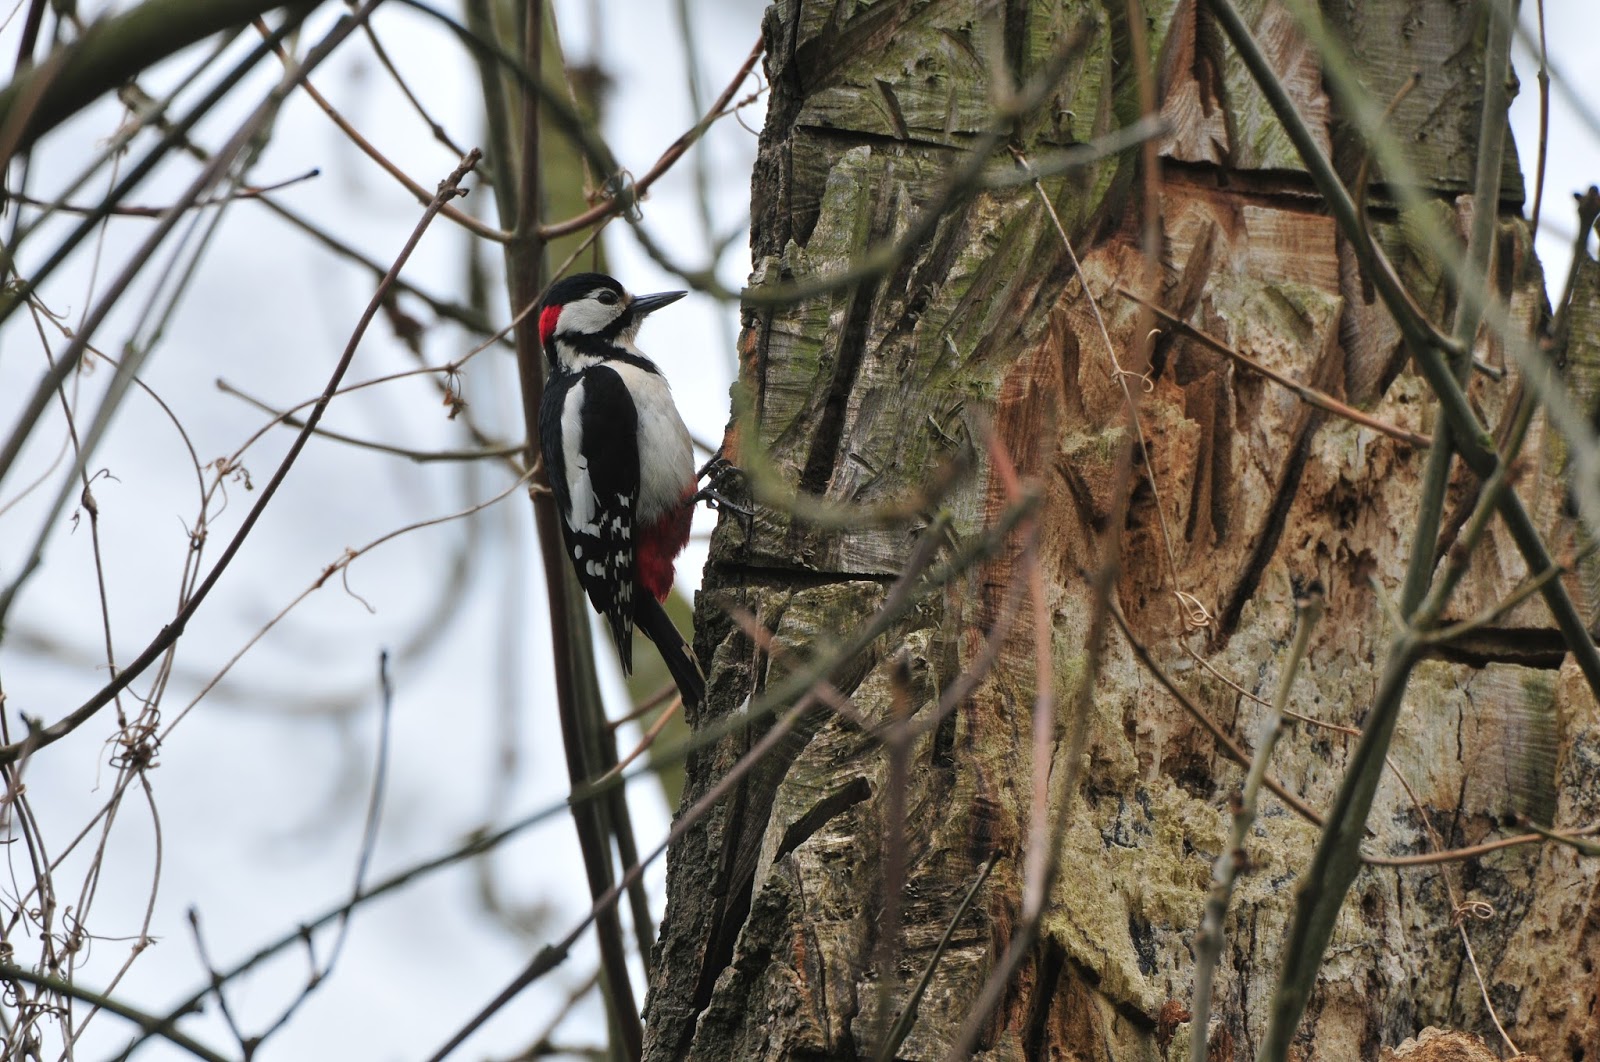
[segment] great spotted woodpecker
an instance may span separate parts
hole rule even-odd
[[[553,283],[540,308],[538,326],[549,369],[540,412],[541,450],[559,512],[569,557],[594,608],[607,620],[625,673],[632,669],[632,635],[635,625],[656,644],[687,705],[698,705],[704,695],[704,678],[687,644],[661,606],[673,583],[675,560],[688,541],[697,483],[690,438],[659,368],[633,344],[645,316],[683,297],[682,290],[632,297],[616,280],[600,273],[583,273]]]

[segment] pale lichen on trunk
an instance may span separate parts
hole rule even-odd
[[[940,1058],[1012,933],[1025,854],[1035,623],[1051,624],[1058,705],[1085,671],[1090,588],[1128,427],[1123,395],[1070,262],[1031,186],[966,189],[888,271],[784,307],[747,310],[735,445],[762,452],[769,475],[804,494],[874,507],[913,498],[951,457],[974,459],[977,472],[932,504],[949,520],[950,545],[976,540],[1010,503],[983,454],[991,430],[1037,489],[1048,615],[1024,607],[985,682],[911,748],[903,836],[893,831],[886,752],[860,726],[889,719],[896,694],[888,662],[905,661],[909,704],[921,714],[978,658],[1017,577],[1018,541],[918,603],[834,679],[864,721],[817,712],[670,854],[668,906],[648,1010],[649,1059],[870,1058],[990,853],[1004,856],[940,960],[900,1059]],[[1344,727],[1361,726],[1391,629],[1386,601],[1403,579],[1425,453],[1321,411],[1194,342],[1162,334],[1140,411],[1159,499],[1138,472],[1115,595],[1136,633],[1194,701],[1245,744],[1253,744],[1263,708],[1195,665],[1185,646],[1255,696],[1268,696],[1292,628],[1291,579],[1320,579],[1330,604],[1290,708]],[[1046,102],[1002,133],[1034,162],[1138,118],[1124,4],[789,2],[767,13],[771,103],[755,179],[754,291],[829,277],[903,235],[993,123],[994,103],[1066,56]],[[1116,293],[1129,287],[1260,362],[1409,430],[1429,432],[1433,406],[1269,110],[1193,1],[1147,6],[1170,132],[1161,142],[1162,268],[1145,290],[1135,152],[1045,180],[1124,360],[1140,347],[1138,307]],[[1240,771],[1114,637],[1096,685],[1084,784],[1058,835],[1064,858],[1041,938],[980,1040],[982,1058],[1162,1058],[1193,980],[1192,940]],[[1525,1051],[1600,1050],[1593,1018],[1597,870],[1566,849],[1523,846],[1444,868],[1373,868],[1358,876],[1301,1033],[1309,1058],[1368,1058],[1430,1023],[1491,1031],[1446,897],[1490,902],[1494,918],[1468,927],[1493,1000]],[[1588,691],[1539,646],[1551,620],[1535,597],[1455,656],[1418,667],[1392,754],[1443,845],[1492,840],[1525,811],[1571,826],[1594,818],[1600,720]],[[740,711],[814,654],[841,642],[881,605],[933,511],[914,521],[830,529],[763,507],[749,531],[724,519],[699,603],[699,646],[711,669],[703,728]],[[1391,118],[1392,131],[1419,158],[1438,209],[1465,212],[1478,98],[1473,5],[1423,0],[1335,20],[1379,94],[1417,67],[1424,79]],[[1212,1042],[1218,1057],[1250,1057],[1267,1009],[1296,878],[1317,836],[1315,827],[1267,797],[1228,919]],[[1350,179],[1362,161],[1299,25],[1276,0],[1239,5]],[[1328,805],[1346,758],[1346,736],[1303,724],[1282,741],[1273,773],[1315,809]],[[1567,538],[1558,440],[1537,419],[1519,485],[1558,553]],[[1521,180],[1508,164],[1500,279],[1517,321],[1539,323],[1541,278],[1516,219]],[[1436,320],[1453,300],[1386,195],[1379,174],[1369,206],[1379,234]],[[1432,849],[1423,814],[1391,776],[1369,818],[1368,852],[1394,856]],[[1499,531],[1480,552],[1451,618],[1464,618],[1507,595],[1526,570]],[[770,723],[759,720],[694,759],[684,801],[704,795]],[[903,929],[881,970],[885,852],[901,852]],[[1516,368],[1504,383],[1476,379],[1472,395],[1492,428],[1507,411]],[[1199,597],[1215,617],[1210,632],[1185,634],[1176,588]],[[1568,358],[1575,391],[1590,397],[1598,362],[1591,340]],[[763,650],[727,616],[742,608],[775,635]],[[1002,147],[985,172],[1015,172]],[[1485,341],[1479,355],[1499,366],[1505,354]]]

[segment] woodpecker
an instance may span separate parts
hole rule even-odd
[[[549,370],[540,411],[541,450],[559,513],[570,560],[593,607],[607,621],[625,673],[632,673],[632,634],[635,626],[655,643],[686,704],[696,707],[704,695],[704,679],[691,650],[661,605],[673,584],[675,559],[687,543],[698,482],[689,434],[658,366],[633,344],[645,316],[683,297],[683,290],[634,297],[610,276],[586,272],[553,283],[539,310],[538,327]]]

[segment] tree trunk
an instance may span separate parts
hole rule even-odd
[[[1243,770],[1112,628],[1096,661],[1091,580],[1120,521],[1122,563],[1111,595],[1162,673],[1238,744],[1253,749],[1293,631],[1295,586],[1319,580],[1328,601],[1288,707],[1330,725],[1298,724],[1280,741],[1271,771],[1313,811],[1330,805],[1365,714],[1378,682],[1415,525],[1426,446],[1329,413],[1149,316],[1124,287],[1262,364],[1410,433],[1430,433],[1434,403],[1277,121],[1201,2],[1152,3],[1134,27],[1122,0],[866,3],[788,0],[767,12],[770,108],[754,182],[754,295],[828,279],[912,234],[890,267],[792,303],[748,310],[742,340],[741,413],[730,441],[762,493],[798,490],[796,511],[762,504],[750,528],[723,519],[698,604],[699,649],[711,676],[699,732],[754,714],[690,761],[684,808],[710,794],[783,714],[761,714],[763,697],[872,622],[919,547],[937,547],[928,582],[879,637],[829,672],[855,716],[811,709],[671,849],[666,913],[647,1013],[650,1060],[873,1058],[927,969],[932,977],[896,1059],[943,1058],[1020,925],[1029,852],[1036,625],[1049,624],[1057,778],[1064,776],[1079,684],[1095,675],[1077,791],[1051,809],[1060,864],[1036,940],[976,1038],[979,1058],[1161,1059],[1186,1050],[1199,920]],[[1483,994],[1520,1048],[1553,1057],[1595,1056],[1596,863],[1563,846],[1524,844],[1444,865],[1368,866],[1349,894],[1297,1041],[1306,1059],[1368,1059],[1431,1023],[1496,1037]],[[1564,828],[1592,821],[1600,798],[1600,716],[1538,596],[1416,669],[1364,844],[1371,856],[1410,856],[1516,834],[1517,813]],[[1447,0],[1375,1],[1329,11],[1369,91],[1386,103],[1413,69],[1423,77],[1388,118],[1436,209],[1466,231],[1484,70],[1479,6]],[[1270,1008],[1298,878],[1319,828],[1266,794],[1227,919],[1209,1039],[1212,1059],[1252,1058]],[[974,149],[986,151],[981,179],[1016,175],[1012,145],[1034,164],[1139,120],[1142,36],[1168,128],[1154,174],[1134,148],[1042,180],[1082,262],[1082,280],[1031,184],[950,187]],[[1316,50],[1278,0],[1238,6],[1351,187],[1366,158],[1362,142],[1327,91]],[[1545,325],[1542,279],[1520,211],[1521,178],[1507,163],[1494,283],[1522,327]],[[947,581],[938,574],[1011,512],[1014,495],[989,450],[991,436],[1035,490],[1045,611],[1013,592],[1027,563],[1025,527]],[[1537,414],[1516,485],[1556,553],[1571,548],[1559,440]],[[1418,303],[1448,329],[1453,292],[1378,183],[1367,212]],[[1465,619],[1505,598],[1528,572],[1507,534],[1492,527],[1447,618]],[[911,743],[903,770],[873,728],[898,717],[933,720],[941,695],[983,663],[993,632],[999,653],[975,690]],[[1477,355],[1509,376],[1474,378],[1471,396],[1491,429],[1513,410],[1519,375],[1485,333]],[[1600,350],[1576,325],[1566,370],[1573,390],[1589,398]],[[1122,367],[1136,368],[1139,440],[1088,297],[1098,302]],[[1050,88],[1014,120],[996,113],[1043,78]],[[819,520],[811,497],[863,507],[847,520]],[[1471,507],[1475,480],[1459,470],[1446,509]],[[954,916],[992,854],[999,857],[970,910]],[[1193,631],[1180,590],[1206,606],[1210,626]],[[1159,232],[1159,268],[1146,269],[1144,222]],[[1597,314],[1593,262],[1575,313]],[[1466,920],[1482,991],[1456,922]]]

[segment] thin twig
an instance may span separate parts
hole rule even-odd
[[[1402,428],[1365,413],[1315,388],[1292,379],[1247,356],[1185,321],[1156,304],[1119,285],[1116,290],[1121,295],[1143,306],[1162,319],[1168,326],[1217,353],[1289,390],[1307,404],[1326,411],[1357,424],[1372,429],[1413,447],[1428,448],[1433,440],[1428,436]]]
[[[466,152],[449,135],[443,125],[433,118],[402,76],[369,22],[363,29],[374,55],[391,79],[435,137],[452,155],[459,156]]]
[[[1104,657],[1109,618],[1116,608],[1113,595],[1132,485],[1133,448],[1131,438],[1120,448],[1113,488],[1113,512],[1100,538],[1101,563],[1091,584],[1089,621],[1084,650],[1087,658],[1074,691],[1065,738],[1044,806],[1056,810],[1056,823],[1036,834],[1043,850],[1030,846],[1027,859],[1042,866],[1035,883],[1025,883],[1024,910],[1030,895],[1039,897],[1037,909],[1024,915],[990,972],[944,1057],[947,1062],[968,1058],[982,1029],[1001,1002],[1022,962],[1031,952],[1038,935],[1059,868],[1063,848],[1062,837],[1082,770],[1095,691]],[[995,438],[988,449],[996,473],[1011,492],[1029,493],[1021,486],[1009,455]],[[1041,658],[1037,666],[1036,683],[1053,682],[1052,672]],[[1049,627],[1044,614],[1035,613],[1035,624]],[[1035,653],[1040,654],[1042,642],[1036,642]]]
[[[1111,615],[1136,658],[1151,676],[1203,727],[1209,732],[1225,754],[1241,766],[1249,767],[1252,758],[1240,745],[1177,685],[1166,671],[1157,664],[1148,647],[1138,640],[1120,607],[1113,603]],[[1319,828],[1324,825],[1324,818],[1269,773],[1263,780],[1263,784],[1299,816]]]
[[[513,458],[526,452],[526,444],[501,444],[485,449],[425,450],[395,445],[356,437],[324,428],[317,428],[316,435],[355,447],[407,458],[418,463],[455,462]],[[272,415],[274,423],[297,429],[304,428],[304,421],[289,412],[277,409],[220,378],[216,382],[216,389],[239,398],[258,409]],[[429,368],[409,371],[402,375],[435,375],[450,371],[453,367],[443,369]],[[521,472],[520,463],[512,462],[516,471]],[[345,388],[343,394],[355,388]]]
[[[201,965],[205,967],[210,977],[212,990],[217,1004],[217,1008],[229,1032],[239,1044],[246,1057],[249,1058],[250,1048],[224,992],[225,982],[212,961],[204,940],[199,912],[193,905],[187,909],[187,918]]]
[[[319,108],[358,149],[398,182],[422,205],[427,205],[431,199],[430,193],[381,152],[320,93],[309,79],[304,79],[300,86]],[[479,219],[447,203],[441,211],[443,215],[479,237],[503,244],[510,238],[509,234],[486,224]],[[286,69],[292,68],[292,59],[280,43],[273,48]],[[259,33],[266,39],[271,34],[264,21],[258,18],[254,23]]]
[[[883,796],[882,895],[873,960],[877,973],[877,1019],[867,1036],[868,1042],[877,1039],[881,1023],[887,1022],[893,1000],[900,988],[899,960],[903,952],[903,903],[907,874],[907,817],[906,796],[910,785],[911,749],[905,724],[914,712],[910,655],[902,648],[889,666],[890,704],[890,725],[884,729],[887,772]]]
[[[172,1027],[165,1021],[113,998],[59,978],[40,974],[12,964],[0,964],[0,982],[20,982],[34,985],[64,997],[83,1000],[133,1023],[147,1036],[158,1036],[206,1062],[232,1062]]]
[[[1258,799],[1277,741],[1283,731],[1283,715],[1296,677],[1309,646],[1311,632],[1322,615],[1325,605],[1321,586],[1315,585],[1295,597],[1296,631],[1287,659],[1283,663],[1272,707],[1268,711],[1245,779],[1234,799],[1229,834],[1212,870],[1212,883],[1195,944],[1195,980],[1190,1047],[1190,1062],[1205,1062],[1209,1054],[1209,1026],[1214,978],[1224,943],[1225,924],[1236,880],[1251,865],[1244,847],[1256,818]]]
[[[439,191],[366,308],[329,380],[323,396],[308,415],[306,426],[297,436],[221,556],[185,604],[140,655],[95,694],[61,720],[41,730],[37,742],[38,748],[54,742],[75,730],[161,656],[182,635],[188,623],[228,567],[305,446],[344,375],[367,328],[376,313],[394,277],[404,265],[444,200],[463,194],[458,184],[477,162],[478,154],[474,149],[441,185]],[[0,762],[10,762],[23,752],[16,743],[0,747]],[[369,11],[379,0],[369,0],[362,10]]]
[[[1479,158],[1476,217],[1468,257],[1473,264],[1461,286],[1454,339],[1463,352],[1454,368],[1444,362],[1439,347],[1426,339],[1396,294],[1399,284],[1383,269],[1376,270],[1376,285],[1406,336],[1410,351],[1434,388],[1444,415],[1435,434],[1416,540],[1402,595],[1402,610],[1409,622],[1429,583],[1444,481],[1455,441],[1473,470],[1487,477],[1497,459],[1475,414],[1467,405],[1460,381],[1471,366],[1467,355],[1487,293],[1482,288],[1498,201],[1499,147],[1504,131],[1504,83],[1510,36],[1507,18],[1492,12],[1485,61],[1482,131],[1484,157]],[[1267,1029],[1258,1056],[1266,1062],[1284,1059],[1303,1012],[1339,910],[1360,865],[1360,840],[1419,647],[1414,630],[1404,626],[1392,639],[1373,707],[1309,866],[1304,870]],[[1287,92],[1229,0],[1210,0],[1212,9],[1285,128],[1347,236],[1360,242],[1361,228],[1352,203]],[[1600,690],[1600,657],[1564,590],[1552,580],[1546,598],[1590,683]],[[1552,566],[1538,534],[1512,489],[1506,489],[1500,510],[1534,574]],[[1361,248],[1366,268],[1383,259],[1369,242]]]
[[[660,734],[683,707],[683,701],[674,684],[667,692],[671,702],[648,727],[633,750],[623,756],[596,780],[604,782],[616,777],[649,749]]]
[[[258,199],[266,195],[321,176],[321,169],[313,168],[305,173],[268,184],[239,186],[224,194],[203,198],[187,205],[154,206],[121,204],[109,206],[102,202],[92,206],[63,202],[51,202],[8,191],[9,199],[31,206],[41,207],[70,214],[144,218],[160,218],[175,210],[190,210],[226,204],[243,200]]]
[[[319,965],[315,961],[305,984],[293,1000],[264,1031],[248,1044],[247,1058],[265,1041],[285,1026],[304,1003],[333,973],[350,931],[350,913],[354,908],[356,898],[362,895],[375,847],[386,789],[390,756],[394,687],[389,671],[389,654],[382,650],[379,657],[378,677],[380,690],[378,735],[376,761],[351,889],[351,903],[339,919],[334,940],[325,960]]]
[[[1003,854],[996,850],[986,861],[955,911],[904,1006],[891,1027],[877,1056],[877,1062],[894,1062],[900,1047],[914,1026],[919,1006],[963,916],[970,908],[979,891],[987,880]]]
[[[636,182],[623,187],[620,194],[607,199],[582,214],[567,220],[542,226],[540,232],[541,238],[551,241],[593,225],[602,220],[630,210],[656,180],[668,171],[717,119],[722,117],[738,88],[750,74],[764,50],[764,40],[759,38],[735,76],[699,122],[670,145],[646,174]]]
[[[76,369],[93,334],[186,214],[182,206],[204,197],[223,180],[230,166],[277,113],[277,105],[299,77],[306,76],[337,47],[372,10],[377,0],[368,0],[361,13],[337,24],[307,56],[299,71],[275,87],[234,133],[223,150],[192,180],[169,215],[161,219],[87,314],[54,365],[40,381],[0,453],[0,481],[11,470],[39,415],[66,376]],[[4,621],[16,596],[41,563],[44,538],[63,506],[75,480],[96,449],[118,401],[138,367],[136,352],[131,352],[119,366],[75,457],[74,467],[49,509],[30,553],[15,576],[0,595],[0,626]],[[47,272],[65,256],[66,248],[60,245],[47,261],[0,296],[0,322],[35,289]],[[70,243],[98,226],[98,217],[86,218],[64,242]],[[7,269],[13,249],[5,248]]]
[[[1496,851],[1545,840],[1564,841],[1600,834],[1600,823],[1575,830],[1563,831],[1549,831],[1548,835],[1539,833],[1520,834],[1474,845],[1404,856],[1381,856],[1363,855],[1364,861],[1372,865],[1398,868],[1424,866],[1475,859]]]
[[[659,762],[679,762],[693,750],[706,747],[769,716],[778,716],[770,728],[701,799],[679,814],[666,840],[623,874],[622,879],[597,899],[589,914],[564,939],[543,949],[520,975],[433,1055],[429,1062],[440,1062],[489,1017],[527,987],[564,961],[572,944],[594,919],[614,904],[624,890],[698,819],[733,791],[736,784],[767,757],[821,699],[820,689],[834,670],[868,648],[925,595],[935,593],[957,576],[994,552],[1038,503],[1038,493],[1029,490],[1018,502],[999,513],[990,529],[963,544],[947,562],[928,570],[943,536],[941,522],[924,532],[906,570],[885,595],[880,607],[837,646],[826,647],[770,685],[743,713],[731,713],[714,724],[702,726],[691,739],[658,755]],[[638,776],[637,772],[576,790],[569,801],[581,805]]]
[[[337,560],[326,566],[315,580],[275,614],[244,643],[215,674],[204,683],[194,696],[164,727],[160,739],[165,740],[179,723],[201,702],[247,653],[296,607],[322,587],[336,574],[343,575],[356,560],[382,545],[412,532],[469,517],[490,507],[510,496],[527,481],[524,475],[490,498],[463,509],[441,516],[424,519],[389,531],[358,548],[346,549]]]
[[[1118,357],[1096,297],[1066,231],[1040,179],[1036,175],[1031,182],[1065,249],[1097,326],[1116,381],[1124,396],[1124,407],[1134,434],[1145,457],[1140,463],[1152,491],[1154,507],[1167,564],[1167,575],[1187,630],[1208,627],[1212,621],[1209,611],[1193,596],[1183,589],[1166,512],[1165,495],[1157,478],[1155,463],[1150,457],[1149,441],[1141,420],[1137,401],[1128,381],[1129,376],[1141,376],[1124,369]],[[1012,153],[1024,171],[1031,171],[1031,165],[1020,150],[1012,149]]]
[[[1539,121],[1534,194],[1530,217],[1530,241],[1537,238],[1540,226],[1549,141],[1550,93],[1550,74],[1546,36],[1544,0],[1534,0],[1538,27],[1538,54],[1539,64],[1537,75],[1539,98]]]

